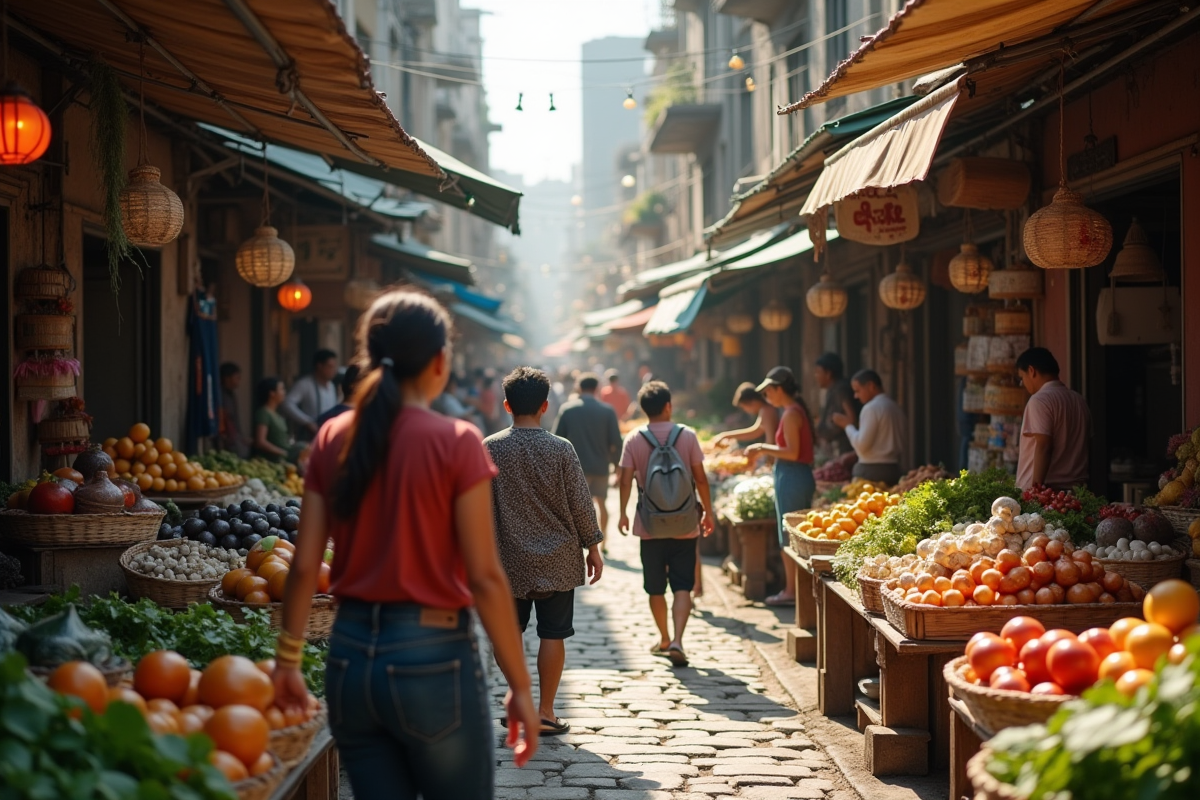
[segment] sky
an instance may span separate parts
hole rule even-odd
[[[462,0],[463,5],[483,9],[482,29],[484,58],[483,73],[491,120],[504,128],[490,135],[490,161],[492,168],[523,175],[527,184],[546,179],[570,180],[572,165],[580,162],[582,141],[580,46],[586,41],[612,35],[644,37],[657,21],[661,0]],[[515,111],[519,93],[524,92],[523,112]],[[549,112],[549,93],[553,92],[556,112]]]

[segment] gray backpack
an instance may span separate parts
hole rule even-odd
[[[644,485],[640,489],[637,509],[645,529],[650,538],[679,538],[696,530],[699,518],[694,479],[690,468],[683,460],[674,445],[683,428],[675,424],[665,444],[660,443],[646,426],[638,431],[653,447],[647,466]]]

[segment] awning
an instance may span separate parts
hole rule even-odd
[[[572,335],[546,346],[542,348],[541,355],[546,358],[564,358],[570,355],[574,351],[574,347],[577,337],[576,335]]]
[[[420,284],[436,294],[443,294],[452,296],[463,302],[489,314],[494,314],[498,312],[503,303],[501,299],[469,289],[466,285],[457,281],[435,276],[416,270],[408,270],[411,277]]]
[[[951,66],[1002,48],[1006,50],[1050,34],[1066,24],[1081,24],[1103,18],[1145,2],[1141,0],[945,0],[909,0],[878,33],[864,40],[856,51],[838,65],[822,84],[799,100],[778,110],[780,114],[790,113],[817,103],[895,83]]]
[[[647,323],[643,331],[644,335],[665,335],[687,331],[701,310],[709,290],[708,279],[718,271],[714,269],[693,276],[668,287],[660,294],[660,299],[651,318]]]
[[[886,188],[923,180],[927,175],[943,131],[960,94],[963,77],[929,95],[847,145],[826,160],[824,169],[800,210],[800,215],[808,215],[862,189],[871,187]]]
[[[720,269],[720,274],[728,274],[746,270],[769,267],[811,251],[813,246],[808,229],[804,228],[791,236],[746,257],[725,265]],[[838,231],[829,229],[826,233],[826,242],[838,239]]]
[[[516,323],[506,318],[494,316],[465,303],[457,302],[449,304],[449,310],[456,318],[470,322],[490,332],[498,334],[519,334],[519,328]]]
[[[404,131],[373,84],[368,61],[329,0],[192,0],[170,3],[159,0],[100,0],[84,3],[73,0],[9,0],[8,9],[14,27],[66,45],[83,62],[99,53],[117,72],[125,86],[135,93],[143,83],[146,101],[185,117],[231,128],[242,134],[370,164],[422,174],[438,181],[444,177],[435,160]],[[138,63],[144,50],[144,70]]]
[[[448,279],[468,286],[474,283],[472,263],[468,260],[437,251],[415,240],[401,240],[394,234],[376,234],[371,237],[370,243],[372,248],[382,257],[397,263],[406,269],[422,271],[436,277]]]
[[[584,313],[582,317],[583,325],[588,328],[601,326],[641,310],[646,306],[646,301],[641,298],[624,302],[615,306],[599,309]]]
[[[604,326],[610,333],[623,333],[640,332],[650,320],[657,306],[655,304],[634,313],[608,323]]]
[[[711,147],[716,129],[720,121],[722,107],[717,104],[674,104],[663,110],[653,126],[650,134],[649,151],[656,154],[687,154],[703,152]]]

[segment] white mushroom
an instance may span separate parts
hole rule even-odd
[[[990,510],[993,515],[1011,518],[1013,516],[1021,513],[1021,507],[1018,501],[1010,497],[1003,496],[995,499]]]

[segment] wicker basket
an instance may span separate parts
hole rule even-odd
[[[22,510],[2,510],[0,514],[0,541],[38,549],[107,547],[128,546],[156,539],[166,511],[155,513],[75,514],[31,514]]]
[[[56,400],[76,397],[75,375],[69,374],[39,375],[23,375],[14,379],[17,389],[17,400]]]
[[[307,755],[316,734],[327,722],[326,706],[322,700],[320,708],[313,718],[306,722],[286,728],[271,731],[268,749],[280,759],[289,770],[300,762]]]
[[[245,484],[246,479],[242,478],[241,482],[225,487],[220,487],[216,489],[208,489],[192,491],[179,491],[169,494],[163,494],[155,493],[147,495],[148,499],[160,503],[165,503],[171,500],[189,502],[206,500],[214,501],[235,493]]]
[[[113,687],[120,685],[122,681],[133,678],[133,665],[128,661],[122,658],[114,656],[104,664],[98,667],[103,675],[108,686]],[[36,666],[28,666],[29,672],[45,681],[58,665],[54,667]]]
[[[1189,527],[1194,520],[1200,518],[1200,509],[1185,508],[1178,506],[1161,506],[1156,509],[1170,522],[1175,532],[1181,536],[1187,536]]]
[[[282,781],[289,769],[277,755],[272,754],[274,761],[274,767],[261,775],[245,779],[231,785],[240,800],[268,800]]]
[[[987,210],[994,209],[1017,209],[1024,205],[1031,186],[1031,175],[1026,162],[1009,159],[989,157],[959,157],[951,160],[948,166],[937,174],[937,194],[940,204],[947,206]]]
[[[943,676],[953,692],[967,707],[976,721],[983,727],[994,734],[1006,728],[1046,722],[1059,708],[1063,703],[1075,697],[1067,695],[1044,695],[997,689],[973,684],[966,679],[963,674],[968,667],[967,656],[959,656],[943,666]]]
[[[1132,561],[1101,559],[1096,559],[1107,571],[1114,572],[1121,575],[1129,581],[1148,589],[1165,580],[1181,577],[1186,554],[1180,552],[1178,556],[1168,559],[1148,561]]]
[[[866,611],[880,615],[885,614],[881,591],[887,579],[877,579],[866,577],[860,572],[856,577],[859,596],[863,606]]]
[[[52,444],[70,442],[86,442],[90,436],[90,427],[82,417],[47,418],[37,424],[37,437],[39,442],[45,444]]]
[[[265,610],[270,613],[270,625],[277,630],[282,626],[282,603],[274,602],[267,604],[251,605],[238,601],[225,599],[219,584],[210,588],[207,594],[208,601],[215,607],[228,613],[238,622],[246,620],[242,609]],[[318,595],[314,596],[306,629],[306,638],[311,641],[326,639],[330,636],[336,616],[336,600],[330,595]]]
[[[135,570],[131,566],[133,559],[157,545],[165,547],[177,547],[187,542],[183,540],[150,541],[135,545],[126,550],[119,559],[119,565],[124,573],[130,596],[134,599],[146,597],[165,608],[184,609],[193,603],[207,603],[209,590],[220,582],[220,578],[196,580],[172,580],[146,575]]]
[[[27,314],[15,316],[15,336],[17,348],[21,350],[68,350],[74,347],[74,316],[55,314]]]
[[[14,287],[14,296],[19,299],[38,300],[57,300],[67,296],[73,290],[74,280],[67,270],[44,265],[26,268],[17,274]]]
[[[835,554],[842,543],[842,540],[817,539],[798,532],[792,538],[794,549],[796,540],[799,539],[806,557],[819,556],[830,556]]]
[[[971,783],[974,794],[972,800],[1028,800],[1027,796],[1019,793],[1011,785],[1003,783],[987,772],[986,766],[991,756],[990,750],[986,744],[977,753],[968,760],[966,767],[967,776]]]
[[[1200,590],[1200,559],[1190,558],[1185,563],[1189,573],[1191,584]]]

